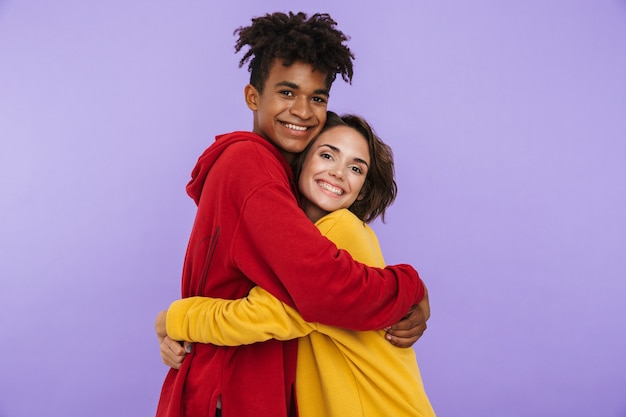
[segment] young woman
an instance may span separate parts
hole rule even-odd
[[[195,297],[175,301],[166,313],[161,315],[160,332],[174,339],[228,346],[244,345],[273,339],[284,340],[299,338],[296,383],[298,409],[300,417],[327,416],[435,416],[424,389],[414,351],[410,349],[395,347],[384,339],[384,331],[353,331],[305,321],[298,312],[257,286],[252,289],[246,298],[235,300]],[[323,131],[306,149],[295,162],[294,170],[297,175],[303,210],[320,231],[340,248],[348,251],[355,259],[368,265],[383,268],[385,264],[376,236],[367,223],[384,214],[397,195],[391,149],[379,139],[363,119],[350,115],[340,117],[330,111]],[[287,252],[284,256],[298,256]]]

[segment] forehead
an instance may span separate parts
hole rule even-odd
[[[366,138],[354,128],[347,126],[335,126],[325,131],[318,136],[313,145],[314,150],[324,145],[330,145],[339,149],[339,150],[352,158],[359,158],[368,161],[370,160],[369,146]]]
[[[291,84],[297,88],[303,90],[309,90],[313,93],[318,94],[328,94],[328,89],[326,85],[326,74],[314,69],[311,65],[298,61],[288,66],[284,66],[282,59],[275,59],[272,64],[269,71],[265,86],[270,88],[274,88],[283,84]]]

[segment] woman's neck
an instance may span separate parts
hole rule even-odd
[[[302,198],[301,206],[307,217],[314,223],[329,213],[329,212],[322,209],[314,204],[310,203],[306,198]]]

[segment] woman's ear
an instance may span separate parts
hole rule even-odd
[[[259,97],[260,95],[258,91],[255,87],[250,84],[247,84],[244,89],[244,96],[247,107],[251,110],[254,111],[258,110]]]

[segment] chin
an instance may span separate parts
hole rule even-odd
[[[292,154],[297,154],[303,152],[306,147],[306,143],[304,144],[300,144],[288,147],[287,152],[294,153]]]

